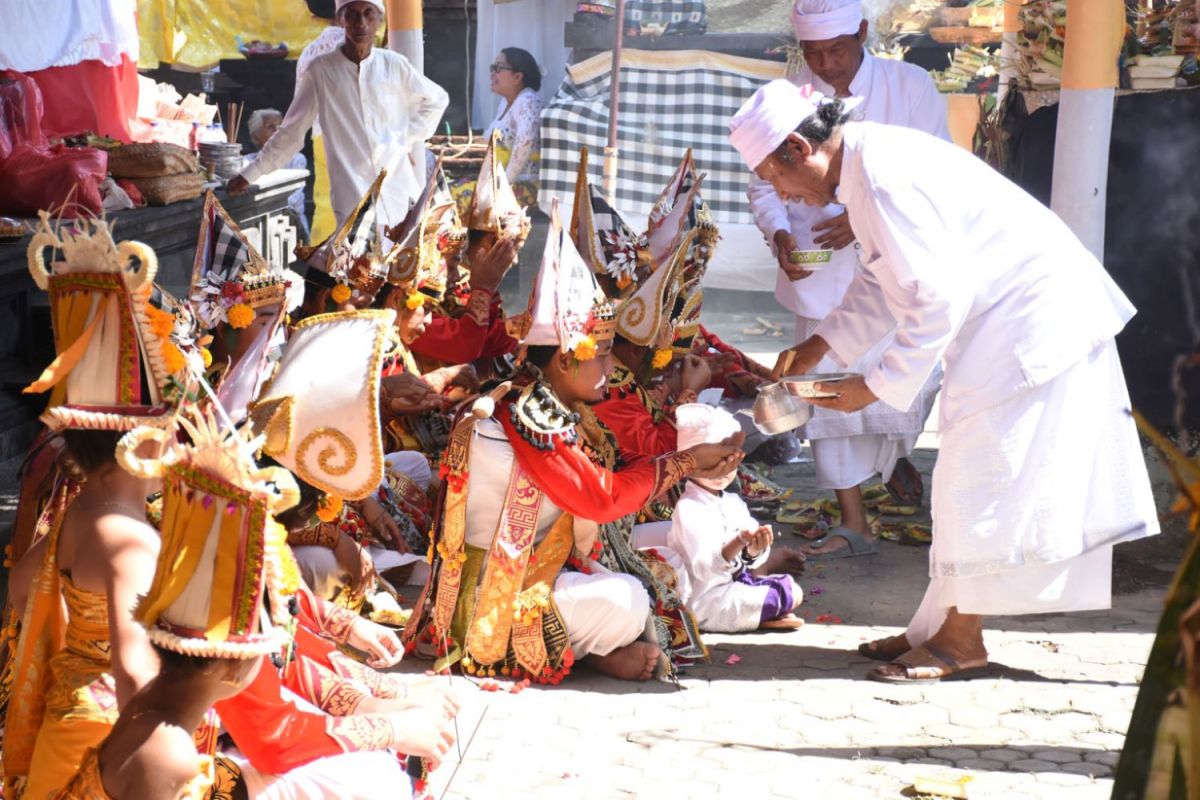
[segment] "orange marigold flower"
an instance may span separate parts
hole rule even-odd
[[[242,329],[247,327],[254,321],[255,313],[251,307],[243,303],[238,303],[230,308],[227,315],[227,319],[230,326],[235,329]]]

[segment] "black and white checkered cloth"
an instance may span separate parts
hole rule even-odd
[[[645,231],[645,218],[688,148],[692,146],[698,169],[707,175],[701,191],[718,225],[725,223],[753,224],[745,191],[751,174],[728,140],[728,120],[759,86],[784,74],[784,63],[733,57],[707,51],[651,51],[627,50],[623,57],[618,128],[619,159],[616,208],[636,230]],[[601,185],[604,147],[606,143],[610,86],[609,53],[603,53],[572,67],[541,119],[541,182],[539,206],[549,209],[551,196],[559,196],[568,205],[573,195],[581,145],[590,148],[589,177],[596,186]]]

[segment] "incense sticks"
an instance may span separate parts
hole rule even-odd
[[[244,103],[235,103],[231,102],[227,104],[227,112],[224,119],[222,120],[224,127],[228,143],[232,144],[236,142],[243,116],[244,108]]]

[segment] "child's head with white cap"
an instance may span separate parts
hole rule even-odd
[[[698,403],[690,403],[678,406],[675,411],[678,450],[685,450],[699,444],[719,444],[742,430],[734,416],[721,408]],[[716,478],[690,478],[703,487],[717,491],[723,490],[731,484],[736,477],[737,471],[735,469],[726,475]]]

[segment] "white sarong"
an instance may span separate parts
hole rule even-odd
[[[1159,523],[1115,343],[1109,339],[1086,358],[1043,385],[1026,390],[997,405],[941,425],[941,446],[933,476],[933,544],[931,550],[931,585],[910,630],[910,643],[914,646],[937,630],[950,606],[968,614],[1010,615],[1108,608],[1111,600],[1111,546],[1158,533]]]

